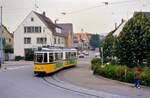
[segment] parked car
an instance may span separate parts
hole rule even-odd
[[[89,52],[87,51],[83,51],[84,56],[85,55],[89,55]]]
[[[88,55],[89,55],[89,52],[86,52],[83,54]]]
[[[100,53],[95,53],[95,58],[100,58]]]
[[[78,57],[80,58],[84,58],[84,54],[79,54]]]

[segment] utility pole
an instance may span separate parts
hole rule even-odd
[[[103,54],[103,47],[99,48],[101,49],[101,60],[102,66],[104,61]]]
[[[2,62],[3,64],[3,42],[2,31],[3,33],[2,27],[3,29],[2,22],[2,6],[0,6],[1,13],[0,17],[1,15],[0,22],[0,69],[1,67]]]

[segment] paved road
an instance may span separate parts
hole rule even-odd
[[[94,53],[91,53],[90,57],[87,57],[83,59],[79,59],[78,66],[75,68],[70,69],[62,71],[61,72],[57,74],[57,78],[62,81],[64,81],[77,86],[83,87],[89,89],[95,90],[99,92],[101,92],[101,91],[113,94],[124,96],[132,98],[149,98],[150,94],[150,88],[148,87],[143,87],[140,89],[133,88],[133,84],[124,83],[117,81],[108,79],[98,76],[93,76],[93,74],[90,68],[90,60]]]
[[[34,77],[32,70],[32,65],[29,65],[29,64],[25,67],[17,67],[13,68],[9,67],[7,71],[1,70],[0,73],[0,98],[87,98],[87,96],[82,94],[70,91],[65,90],[54,86],[55,85],[49,84],[42,79],[43,78],[38,77]]]
[[[0,98],[55,98],[106,98],[149,98],[150,94],[149,95],[150,89],[148,88],[136,89],[131,87],[130,85],[107,79],[101,77],[97,78],[98,77],[93,76],[89,66],[90,59],[94,56],[94,53],[91,53],[90,57],[87,57],[83,59],[79,59],[78,66],[74,68],[62,71],[52,76],[48,76],[43,78],[38,77],[34,77],[32,69],[33,62],[15,62],[13,63],[9,62],[4,65],[7,66],[6,72],[3,65],[3,70],[0,71]]]

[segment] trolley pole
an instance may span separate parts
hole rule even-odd
[[[2,31],[3,33],[2,27],[3,29],[2,22],[2,6],[0,6],[1,13],[0,17],[1,15],[0,22],[0,69],[1,67],[2,62],[3,64],[3,42]]]

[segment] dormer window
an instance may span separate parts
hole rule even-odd
[[[55,29],[57,33],[61,33],[61,29],[56,27]]]
[[[32,23],[34,20],[34,18],[32,16],[31,19]]]

